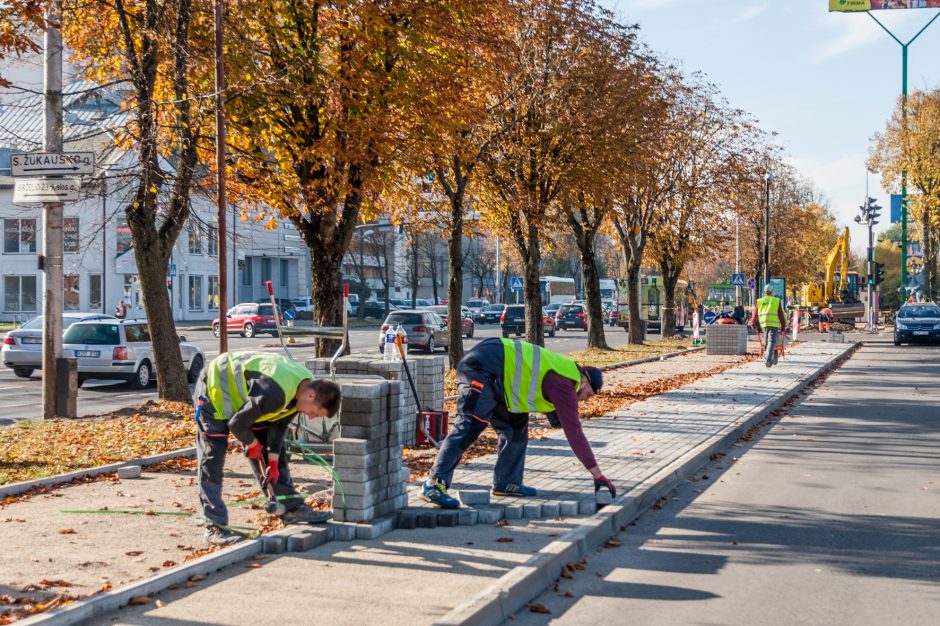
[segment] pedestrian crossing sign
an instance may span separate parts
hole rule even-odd
[[[511,291],[520,291],[523,289],[524,281],[522,277],[517,276],[512,278],[511,285]]]
[[[735,287],[745,287],[745,273],[732,273],[731,285]]]

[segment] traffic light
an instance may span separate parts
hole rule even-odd
[[[173,283],[173,279],[172,277],[168,277],[167,280],[167,287],[168,289],[172,289]]]
[[[880,213],[879,213],[882,209],[882,207],[876,204],[876,199],[869,197],[866,203],[866,216],[872,225],[879,223],[876,220],[880,217]]]
[[[873,262],[874,277],[874,284],[877,285],[884,281],[884,263]]]

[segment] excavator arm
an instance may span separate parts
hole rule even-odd
[[[825,303],[839,302],[842,298],[835,288],[835,275],[838,268],[841,288],[844,288],[847,283],[848,272],[849,230],[846,226],[843,232],[827,256],[825,264],[825,279],[822,297]]]

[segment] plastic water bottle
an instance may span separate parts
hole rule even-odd
[[[408,352],[407,334],[399,322],[395,332],[396,341],[399,336],[402,346],[402,352],[407,356]],[[396,350],[396,357],[400,360],[400,355]]]
[[[383,361],[389,361],[400,360],[395,342],[395,332],[390,325],[385,332],[383,355]]]

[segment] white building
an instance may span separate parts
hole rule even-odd
[[[116,97],[91,88],[92,84],[71,82],[64,91],[65,151],[95,151],[99,172],[83,181],[82,199],[65,205],[65,309],[110,313],[121,298],[130,304],[129,317],[144,316],[136,271],[140,260],[135,258],[124,212],[133,181],[123,175],[134,169],[134,153],[114,149],[110,130],[119,126],[125,118]],[[1,94],[0,103],[0,223],[4,232],[0,253],[0,321],[22,321],[41,312],[42,274],[37,265],[42,247],[42,205],[13,205],[14,180],[10,168],[11,153],[40,151],[42,132],[41,96]],[[230,305],[267,297],[265,281],[272,280],[279,298],[295,298],[310,294],[309,252],[292,225],[285,220],[277,230],[266,230],[256,221],[240,222],[238,207],[231,207],[227,237],[230,267],[228,291]],[[176,320],[208,320],[218,315],[218,249],[217,208],[210,197],[194,192],[192,199],[192,217],[175,245],[167,276]]]

